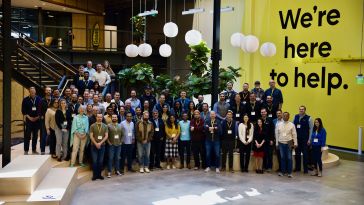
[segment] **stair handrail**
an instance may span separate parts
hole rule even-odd
[[[74,76],[76,73],[77,69],[67,62],[54,53],[52,51],[41,45],[37,42],[23,33],[18,29],[12,26],[11,25],[11,29],[17,33],[22,38],[18,38],[23,40],[30,45],[30,46],[35,48],[56,62],[68,71],[72,73]],[[2,26],[2,22],[0,20],[0,26]]]

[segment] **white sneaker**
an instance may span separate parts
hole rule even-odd
[[[144,168],[140,168],[140,173],[144,173]]]
[[[118,171],[116,171],[116,175],[119,176],[123,175]]]
[[[175,165],[172,165],[172,169],[176,169]]]
[[[149,168],[144,168],[144,169],[146,173],[150,173],[150,172]]]
[[[216,168],[216,173],[220,173],[220,172],[219,168]]]
[[[170,169],[170,165],[167,165],[167,168],[165,169],[169,170]]]
[[[210,168],[208,166],[205,170],[205,172],[209,172],[210,170]]]
[[[107,177],[107,178],[111,178],[111,172],[108,172]]]

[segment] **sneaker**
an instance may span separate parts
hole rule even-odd
[[[278,176],[282,177],[283,175],[284,174],[280,172],[279,171]]]
[[[41,152],[41,155],[45,155],[45,152]]]
[[[103,176],[99,176],[98,179],[103,180],[104,180],[104,177]]]
[[[140,168],[140,172],[139,170],[140,173],[144,173],[144,168]]]
[[[107,178],[111,178],[111,172],[108,172],[107,177]]]
[[[210,170],[210,168],[208,166],[205,170],[205,172],[209,172]]]
[[[82,167],[86,167],[86,164],[82,163],[80,163],[81,168]]]
[[[219,168],[216,168],[216,173],[220,173],[220,172]]]
[[[123,174],[118,171],[116,171],[116,175],[119,176],[120,176],[122,175]]]
[[[167,168],[165,169],[170,170],[170,165],[167,165]]]
[[[273,170],[272,169],[269,169],[265,170],[267,173],[269,173]]]
[[[94,181],[98,178],[94,176],[93,176],[92,179],[92,181]]]
[[[312,176],[318,176],[318,174],[317,170],[316,170],[312,172],[311,175]]]
[[[24,155],[28,155],[28,151],[24,151]]]
[[[39,155],[39,152],[35,151],[32,151],[32,154],[35,155]]]
[[[234,170],[232,169],[229,170],[231,171],[229,172],[234,173]]]
[[[292,174],[288,174],[288,178],[293,178],[293,175]]]
[[[317,176],[320,177],[322,177],[322,172],[318,172]]]
[[[176,166],[174,165],[172,165],[172,169],[176,169]]]
[[[199,168],[198,167],[194,167],[194,170],[198,170]]]
[[[144,168],[144,169],[146,173],[150,173],[150,172],[149,168]]]
[[[180,169],[184,169],[184,165],[182,163],[179,168]]]

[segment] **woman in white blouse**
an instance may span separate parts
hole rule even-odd
[[[253,140],[254,127],[252,123],[250,121],[248,115],[244,115],[243,119],[243,123],[240,124],[238,128],[239,138],[238,143],[239,147],[240,159],[241,172],[248,172],[248,168],[250,159],[251,151],[252,144],[251,143]]]

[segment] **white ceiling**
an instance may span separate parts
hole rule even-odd
[[[91,13],[76,9],[62,6],[55,4],[50,3],[41,1],[42,0],[12,0],[11,3],[12,6],[15,7],[31,8],[36,9],[41,6],[43,10],[58,11],[76,13],[91,14]],[[2,1],[0,1],[0,6],[2,3]]]

